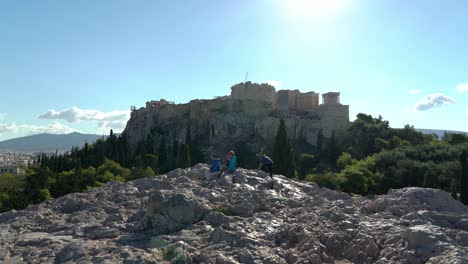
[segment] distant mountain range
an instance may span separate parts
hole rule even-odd
[[[94,143],[98,139],[104,137],[99,135],[89,134],[83,134],[74,132],[76,133],[64,134],[46,134],[46,133],[23,137],[0,141],[0,152],[18,152],[27,153],[46,152],[46,153],[58,151],[63,152],[69,150],[75,146],[82,147],[86,142],[90,143]]]
[[[468,132],[458,131],[451,130],[447,130],[429,129],[414,129],[417,131],[421,132],[425,134],[435,134],[440,138],[442,138],[445,132],[446,133],[461,133],[467,135],[468,135]]]

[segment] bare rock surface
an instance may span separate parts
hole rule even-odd
[[[444,191],[419,188],[408,188],[391,191],[387,194],[370,199],[321,188],[315,184],[295,181],[275,174],[273,181],[263,172],[240,169],[233,175],[207,181],[202,178],[208,166],[199,164],[191,168],[175,170],[165,175],[123,183],[111,183],[84,193],[76,193],[29,207],[21,211],[12,211],[0,214],[0,263],[260,263],[264,264],[285,263],[468,263],[468,208],[452,198]]]

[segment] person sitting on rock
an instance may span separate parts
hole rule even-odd
[[[221,170],[221,161],[214,153],[212,154],[211,155],[211,165],[209,171],[206,173],[205,178],[206,179],[211,179],[219,174]]]
[[[260,169],[266,173],[269,173],[271,178],[273,178],[272,170],[273,162],[271,158],[264,154],[262,154],[261,158],[261,162],[259,168]]]
[[[237,157],[235,156],[235,152],[232,150],[228,153],[229,161],[227,169],[227,173],[231,173],[231,174],[235,172],[237,167]]]

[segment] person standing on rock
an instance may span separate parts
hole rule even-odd
[[[262,154],[261,158],[261,162],[259,168],[260,169],[266,173],[269,173],[271,178],[273,178],[272,170],[273,162],[271,158],[264,154]]]

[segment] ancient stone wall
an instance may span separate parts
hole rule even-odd
[[[278,92],[277,109],[281,111],[285,111],[296,110],[297,108],[297,99],[300,94],[301,94],[299,90],[280,90]]]
[[[328,105],[329,104],[340,104],[340,93],[338,92],[329,92],[322,95],[323,103],[324,104]]]
[[[232,99],[245,100],[252,100],[270,103],[270,104],[274,105],[276,102],[276,91],[274,87],[266,83],[260,84],[253,83],[249,82],[240,83],[231,87],[231,95]]]
[[[299,111],[311,111],[319,105],[319,94],[314,92],[309,92],[307,93],[299,93],[296,98],[296,109]]]

